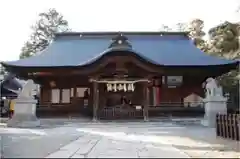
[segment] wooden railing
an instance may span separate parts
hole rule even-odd
[[[84,109],[83,105],[82,107],[81,107],[77,105],[75,106],[67,104],[65,104],[59,105],[61,104],[56,105],[49,103],[45,103],[47,104],[42,104],[37,107],[36,112],[37,116],[40,117],[65,117],[73,115],[87,115],[91,113],[91,111]]]
[[[101,119],[110,119],[108,120],[117,119],[123,119],[142,118],[143,120],[143,111],[142,109],[138,110],[129,108],[115,107],[108,107],[101,109],[98,113],[98,117]]]
[[[240,114],[217,114],[216,119],[216,134],[217,136],[225,138],[239,141],[240,139]]]

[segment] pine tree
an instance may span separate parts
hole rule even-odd
[[[20,58],[24,58],[32,56],[41,51],[45,49],[50,43],[54,37],[55,33],[64,32],[69,30],[67,21],[63,19],[63,16],[54,9],[49,9],[49,11],[45,13],[40,13],[39,15],[39,19],[33,27],[32,26],[33,31],[32,35],[31,35],[29,40],[25,43],[21,51]]]

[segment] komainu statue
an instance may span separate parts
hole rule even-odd
[[[216,80],[212,78],[208,78],[206,81],[205,90],[206,88],[206,97],[213,96],[223,96],[222,87],[219,85],[218,84]]]
[[[18,97],[19,98],[33,98],[34,95],[35,85],[33,81],[34,80],[28,80],[24,86],[23,86],[22,90],[20,90]]]
[[[37,100],[34,99],[34,91],[36,87],[36,86],[32,80],[28,80],[21,90],[19,90],[19,93],[17,99],[14,100],[14,113],[11,119],[9,121],[8,119],[7,126],[10,127],[20,127],[25,128],[36,127],[40,126],[40,122],[37,117],[36,114],[36,106]]]

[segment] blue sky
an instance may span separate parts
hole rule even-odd
[[[240,0],[165,0],[167,1],[161,0],[4,0],[0,2],[0,19],[2,24],[0,26],[1,33],[0,44],[1,53],[0,54],[0,61],[11,60],[16,60],[25,41],[27,41],[31,31],[30,27],[35,23],[38,13],[46,11],[49,8],[55,8],[64,15],[65,19],[68,20],[69,24],[73,31],[158,31],[162,24],[167,25],[171,27],[180,22],[188,22],[195,18],[199,18],[205,20],[205,30],[226,20],[234,22],[240,20],[240,14],[236,14],[237,7],[240,3]]]

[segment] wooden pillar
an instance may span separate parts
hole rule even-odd
[[[145,83],[144,86],[144,94],[145,98],[144,101],[145,99],[144,106],[144,121],[149,121],[149,116],[148,112],[149,104],[149,92],[148,83]]]
[[[93,121],[97,121],[98,119],[98,110],[99,100],[99,96],[98,83],[97,82],[93,82]]]

